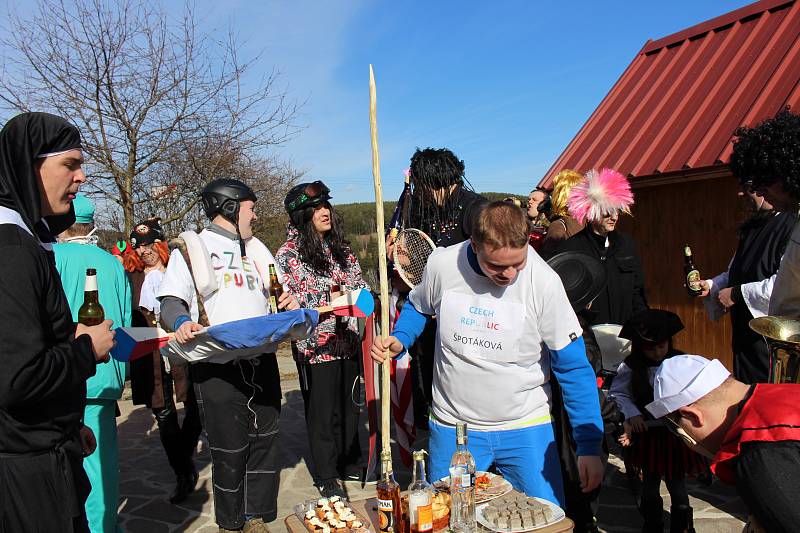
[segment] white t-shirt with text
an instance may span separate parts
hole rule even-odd
[[[449,425],[464,420],[475,430],[499,430],[535,424],[549,416],[549,384],[550,364],[548,348],[559,351],[581,335],[581,328],[558,276],[530,246],[526,266],[509,286],[501,287],[475,271],[469,263],[466,250],[471,244],[467,241],[462,244],[435,250],[428,262],[421,282],[408,297],[420,314],[436,315],[438,321],[434,368],[432,415]]]

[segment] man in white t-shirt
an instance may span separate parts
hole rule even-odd
[[[196,362],[191,365],[192,380],[212,455],[213,489],[216,520],[221,531],[242,530],[253,533],[269,531],[264,523],[276,519],[279,475],[276,444],[281,397],[279,372],[274,354],[264,354],[260,349],[239,350],[226,362]],[[230,179],[218,179],[209,183],[201,193],[203,208],[212,223],[198,235],[208,253],[212,272],[216,278],[216,290],[202,297],[202,306],[210,325],[268,314],[268,267],[274,260],[270,251],[253,235],[251,224],[257,219],[254,210],[256,195],[245,183]],[[182,344],[190,343],[202,328],[195,281],[181,251],[174,250],[159,289],[162,324],[176,332],[176,340]],[[285,291],[277,305],[281,309],[297,309],[300,305]]]
[[[594,373],[587,360],[580,326],[557,274],[528,245],[527,221],[523,210],[504,202],[495,202],[483,208],[474,226],[470,242],[434,251],[427,264],[422,282],[411,292],[394,329],[393,335],[374,344],[371,356],[378,361],[404,352],[434,314],[438,319],[429,442],[431,476],[435,479],[447,476],[450,460],[456,446],[455,424],[466,421],[469,429],[469,448],[475,458],[477,470],[486,470],[493,465],[517,490],[564,505],[563,488],[550,414],[550,391],[548,380],[552,368],[562,386],[565,406],[573,426],[583,490],[589,492],[602,481],[603,468],[599,457],[603,433]]]

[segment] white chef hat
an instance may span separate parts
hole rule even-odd
[[[656,373],[654,381],[653,392],[654,401],[646,406],[647,410],[656,418],[662,417],[696,401],[718,387],[730,376],[730,372],[717,360],[709,360],[701,356],[685,354],[673,356],[662,363]]]

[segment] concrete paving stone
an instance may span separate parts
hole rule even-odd
[[[160,494],[166,493],[158,487],[155,487],[151,484],[143,482],[141,479],[132,479],[132,480],[120,483],[120,495],[126,497],[130,495],[135,495],[139,496],[152,497],[154,496],[154,491],[156,491]]]
[[[132,518],[134,519],[126,520],[122,525],[122,529],[127,533],[170,533],[170,526],[161,522],[139,518]]]
[[[134,510],[151,501],[151,499],[149,498],[133,496],[126,496],[120,499],[119,512],[121,514],[129,514]]]
[[[156,500],[151,501],[144,505],[130,512],[131,516],[146,518],[156,518],[160,521],[170,524],[181,524],[187,520],[191,513],[187,510],[181,507],[171,504],[165,500]]]
[[[698,532],[707,533],[741,533],[743,526],[739,521],[712,519],[695,519],[694,522],[695,528]]]

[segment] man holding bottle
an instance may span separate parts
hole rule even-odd
[[[131,289],[122,264],[111,254],[95,245],[96,239],[91,238],[94,231],[94,205],[86,196],[78,195],[73,202],[75,210],[76,223],[59,235],[59,242],[53,246],[57,268],[75,322],[79,322],[79,310],[84,302],[88,284],[87,268],[96,271],[94,287],[97,291],[104,318],[112,320],[114,328],[131,325]],[[97,451],[84,460],[84,467],[91,483],[91,490],[85,506],[90,530],[94,533],[113,532],[117,530],[117,510],[119,503],[116,414],[117,410],[116,401],[120,399],[125,384],[126,364],[111,359],[107,364],[97,368],[96,374],[87,380],[87,401],[83,421],[94,432],[97,442]]]
[[[81,167],[83,162],[80,135],[77,129],[63,118],[44,113],[24,113],[8,121],[0,133],[0,267],[0,408],[0,533],[52,531],[66,532],[87,531],[84,503],[89,491],[89,483],[82,466],[82,459],[95,451],[94,433],[82,423],[86,402],[86,381],[95,374],[98,363],[107,361],[114,337],[109,319],[96,326],[76,325],[73,321],[52,254],[53,237],[71,225],[75,218],[72,204],[80,185],[87,180]]]
[[[733,174],[743,182],[748,182],[751,189],[768,202],[778,211],[797,214],[800,208],[800,116],[784,108],[774,117],[764,121],[753,128],[741,128],[736,131],[730,165]],[[768,315],[800,318],[800,224],[796,223],[786,245],[769,299]]]
[[[191,364],[191,376],[212,456],[213,488],[216,521],[222,531],[269,532],[266,523],[276,518],[279,475],[276,442],[281,401],[280,378],[275,355],[259,348],[224,351],[217,362],[202,361]],[[252,224],[257,218],[254,209],[257,198],[253,190],[243,182],[232,179],[216,179],[206,185],[201,194],[203,209],[212,223],[195,237],[199,242],[194,249],[204,256],[188,251],[188,263],[180,249],[173,250],[157,296],[160,301],[161,323],[176,333],[175,338],[181,344],[191,346],[202,327],[269,314],[267,266],[275,262],[267,247],[253,235]],[[297,309],[300,305],[285,291],[277,303],[279,309]]]
[[[551,367],[562,385],[565,406],[573,426],[583,491],[590,491],[600,483],[604,471],[599,457],[603,433],[594,374],[586,357],[580,326],[558,277],[528,245],[526,213],[505,202],[493,202],[480,211],[470,241],[455,246],[434,251],[429,260],[421,284],[413,289],[390,338],[376,341],[371,354],[376,361],[400,354],[410,346],[434,314],[438,317],[432,405],[430,421],[431,478],[447,477],[456,442],[456,423],[469,423],[470,445],[478,470],[486,470],[493,465],[517,490],[564,505],[559,462],[551,424],[548,375]]]

